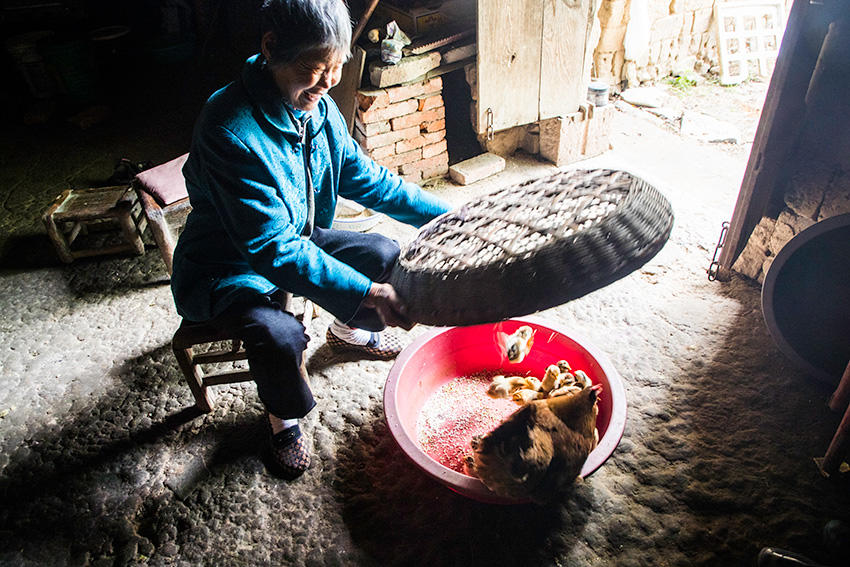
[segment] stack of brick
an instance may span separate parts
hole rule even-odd
[[[437,77],[429,80],[381,89],[359,90],[357,95],[358,105],[355,121],[354,136],[366,154],[377,162],[412,182],[417,183],[425,179],[446,175],[448,171],[448,155],[445,137],[445,110],[442,94],[442,79]]]

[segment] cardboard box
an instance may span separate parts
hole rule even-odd
[[[430,8],[428,7],[417,7],[401,8],[393,5],[387,2],[380,2],[375,10],[375,14],[379,17],[388,21],[395,20],[399,27],[410,37],[417,36],[434,29],[446,23],[445,16],[440,12],[439,7]]]

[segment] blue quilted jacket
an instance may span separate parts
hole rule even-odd
[[[172,290],[179,315],[198,322],[210,319],[245,294],[271,292],[279,288],[309,298],[343,321],[350,321],[373,283],[363,274],[323,252],[320,248],[300,236],[307,220],[306,180],[302,144],[294,124],[270,75],[263,68],[261,54],[248,59],[239,79],[213,94],[207,102],[196,125],[184,174],[192,208],[175,250],[172,280]],[[389,172],[364,155],[350,135],[337,106],[326,95],[312,112],[308,135],[311,139],[311,170],[314,187],[315,226],[330,228],[339,195],[417,227],[450,209],[446,202]]]

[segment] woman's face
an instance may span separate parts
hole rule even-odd
[[[290,103],[294,107],[300,110],[309,111],[316,107],[321,97],[340,80],[344,59],[342,55],[324,50],[312,50],[306,52],[294,62],[284,65],[268,65],[275,81],[282,94]]]

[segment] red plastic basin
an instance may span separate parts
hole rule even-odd
[[[534,317],[512,319],[498,323],[461,327],[437,328],[421,335],[400,354],[390,371],[384,393],[384,411],[390,431],[396,441],[412,462],[430,476],[460,494],[484,502],[507,504],[521,502],[496,495],[479,480],[444,466],[427,455],[418,444],[416,426],[421,409],[430,396],[445,383],[459,377],[482,372],[497,371],[521,375],[529,372],[541,378],[547,366],[565,358],[574,369],[584,370],[593,383],[603,385],[597,422],[600,439],[598,446],[591,452],[581,472],[582,477],[588,476],[602,465],[613,452],[622,437],[626,419],[626,400],[623,382],[606,355],[572,331],[567,331]],[[508,362],[497,339],[498,331],[510,334],[523,325],[530,325],[536,332],[532,349],[521,363],[513,364]]]

